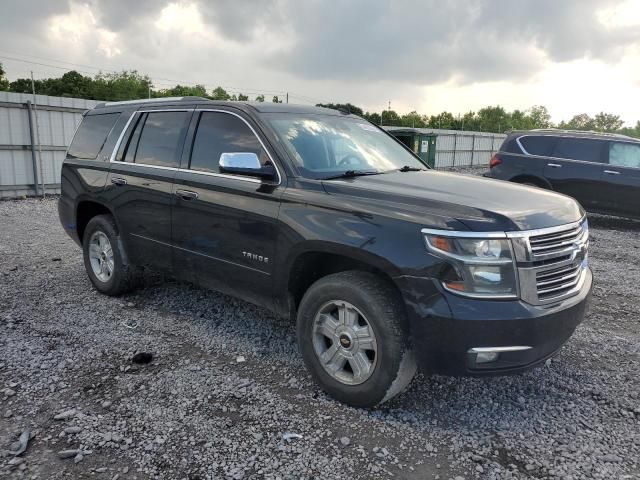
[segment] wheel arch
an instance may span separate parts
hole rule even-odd
[[[304,294],[313,283],[323,277],[335,273],[351,270],[364,271],[376,274],[385,280],[401,295],[400,290],[393,279],[400,275],[400,270],[386,259],[360,248],[324,242],[312,241],[292,251],[285,260],[282,273],[281,284],[286,291],[289,299],[289,315],[295,319],[295,313]]]
[[[535,175],[527,174],[520,174],[511,178],[509,181],[516,183],[524,184],[527,183],[531,183],[539,187],[547,189],[552,190],[551,184],[545,179]]]
[[[85,230],[87,225],[91,219],[98,215],[107,214],[113,216],[117,228],[117,221],[111,209],[102,203],[92,199],[82,199],[77,202],[75,215],[76,221],[76,228],[80,244],[82,244]]]

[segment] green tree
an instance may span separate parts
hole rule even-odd
[[[594,119],[594,126],[597,131],[610,132],[614,132],[620,129],[624,125],[624,121],[620,119],[620,116],[603,112],[599,112]]]
[[[258,95],[257,97],[256,95],[255,101],[258,102],[264,102],[265,100],[265,99],[264,95]]]
[[[547,108],[544,106],[537,105],[539,106],[533,106],[529,111],[528,115],[530,122],[530,126],[526,128],[548,128],[552,127],[551,118]]]
[[[0,62],[0,91],[4,91],[9,89],[9,82],[5,77],[5,71],[2,64]]]
[[[230,100],[230,96],[225,89],[219,86],[213,90],[211,94],[211,98],[215,100]]]
[[[282,103],[282,99],[281,101],[277,95],[275,95],[274,97],[273,95],[272,102],[275,103]]]
[[[189,96],[208,97],[208,95],[205,86],[200,84],[193,86],[183,86],[179,84],[174,87],[169,89],[161,90],[158,92],[153,92],[154,96],[167,97],[171,97],[178,96],[176,97]]]
[[[363,114],[363,117],[368,120],[368,121],[377,125],[381,125],[381,117],[379,113],[375,112],[367,112]]]
[[[93,81],[91,98],[110,101],[118,101],[147,98],[151,87],[151,79],[146,75],[142,75],[133,69],[132,71],[124,71],[117,73],[99,73]]]
[[[595,123],[594,119],[587,114],[583,113],[574,116],[567,122],[562,121],[559,125],[559,127],[565,129],[588,130],[595,130]]]
[[[237,99],[239,100],[237,101],[248,101],[249,99],[249,97],[248,96],[241,93],[238,93]]]
[[[390,126],[397,126],[401,124],[400,117],[394,110],[384,110],[381,114],[381,125]]]
[[[423,128],[427,126],[427,122],[425,119],[425,117],[419,114],[415,110],[409,113],[402,116],[400,120],[402,125],[407,127],[418,128]]]

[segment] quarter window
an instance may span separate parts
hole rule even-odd
[[[96,159],[116,121],[121,113],[112,113],[110,114],[87,115],[83,118],[82,122],[75,135],[68,152],[69,157],[92,160]]]
[[[551,155],[555,142],[555,138],[550,136],[522,136],[519,140],[527,153],[532,155],[541,156],[547,156]]]
[[[155,166],[174,167],[178,166],[181,143],[186,130],[190,112],[149,112],[144,122],[137,145],[134,162],[142,164]],[[128,150],[132,149],[132,143],[135,139],[135,131]],[[129,150],[124,160],[129,160]]]
[[[191,154],[190,169],[195,170],[215,173],[219,173],[219,160],[222,153],[233,153],[244,152],[255,153],[263,165],[271,162],[257,137],[244,121],[232,114],[219,112],[201,112]]]
[[[585,139],[579,138],[569,138],[563,137],[558,139],[552,156],[559,158],[578,160],[592,162],[601,162],[601,155],[603,142],[598,140]]]
[[[640,145],[629,143],[623,143],[611,142],[609,149],[609,164],[614,166],[627,167],[640,168]]]

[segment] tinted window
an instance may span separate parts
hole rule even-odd
[[[222,153],[246,152],[255,153],[263,165],[268,162],[269,158],[256,136],[243,120],[231,114],[216,112],[203,112],[200,117],[192,149],[190,169],[215,173],[219,172],[219,160]]]
[[[586,161],[595,162],[600,162],[603,142],[598,140],[583,139],[577,138],[558,138],[553,154],[554,157]]]
[[[141,164],[170,167],[176,167],[178,163],[179,150],[181,146],[181,141],[185,132],[190,112],[149,112],[141,130],[134,161]],[[125,160],[129,160],[129,153],[134,143],[130,143]],[[135,130],[131,142],[135,140]]]
[[[622,143],[611,142],[609,149],[609,164],[616,166],[640,168],[640,144]]]
[[[96,159],[106,140],[109,133],[113,127],[120,114],[121,113],[110,113],[112,114],[92,115],[88,115],[84,117],[80,126],[76,133],[67,154],[71,157],[83,159]]]
[[[554,137],[544,136],[524,136],[520,138],[520,142],[528,154],[542,156],[547,156],[551,155],[556,140]]]

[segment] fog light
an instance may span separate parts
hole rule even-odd
[[[499,353],[495,352],[481,352],[476,354],[476,363],[479,364],[489,363],[494,362],[498,359]]]

